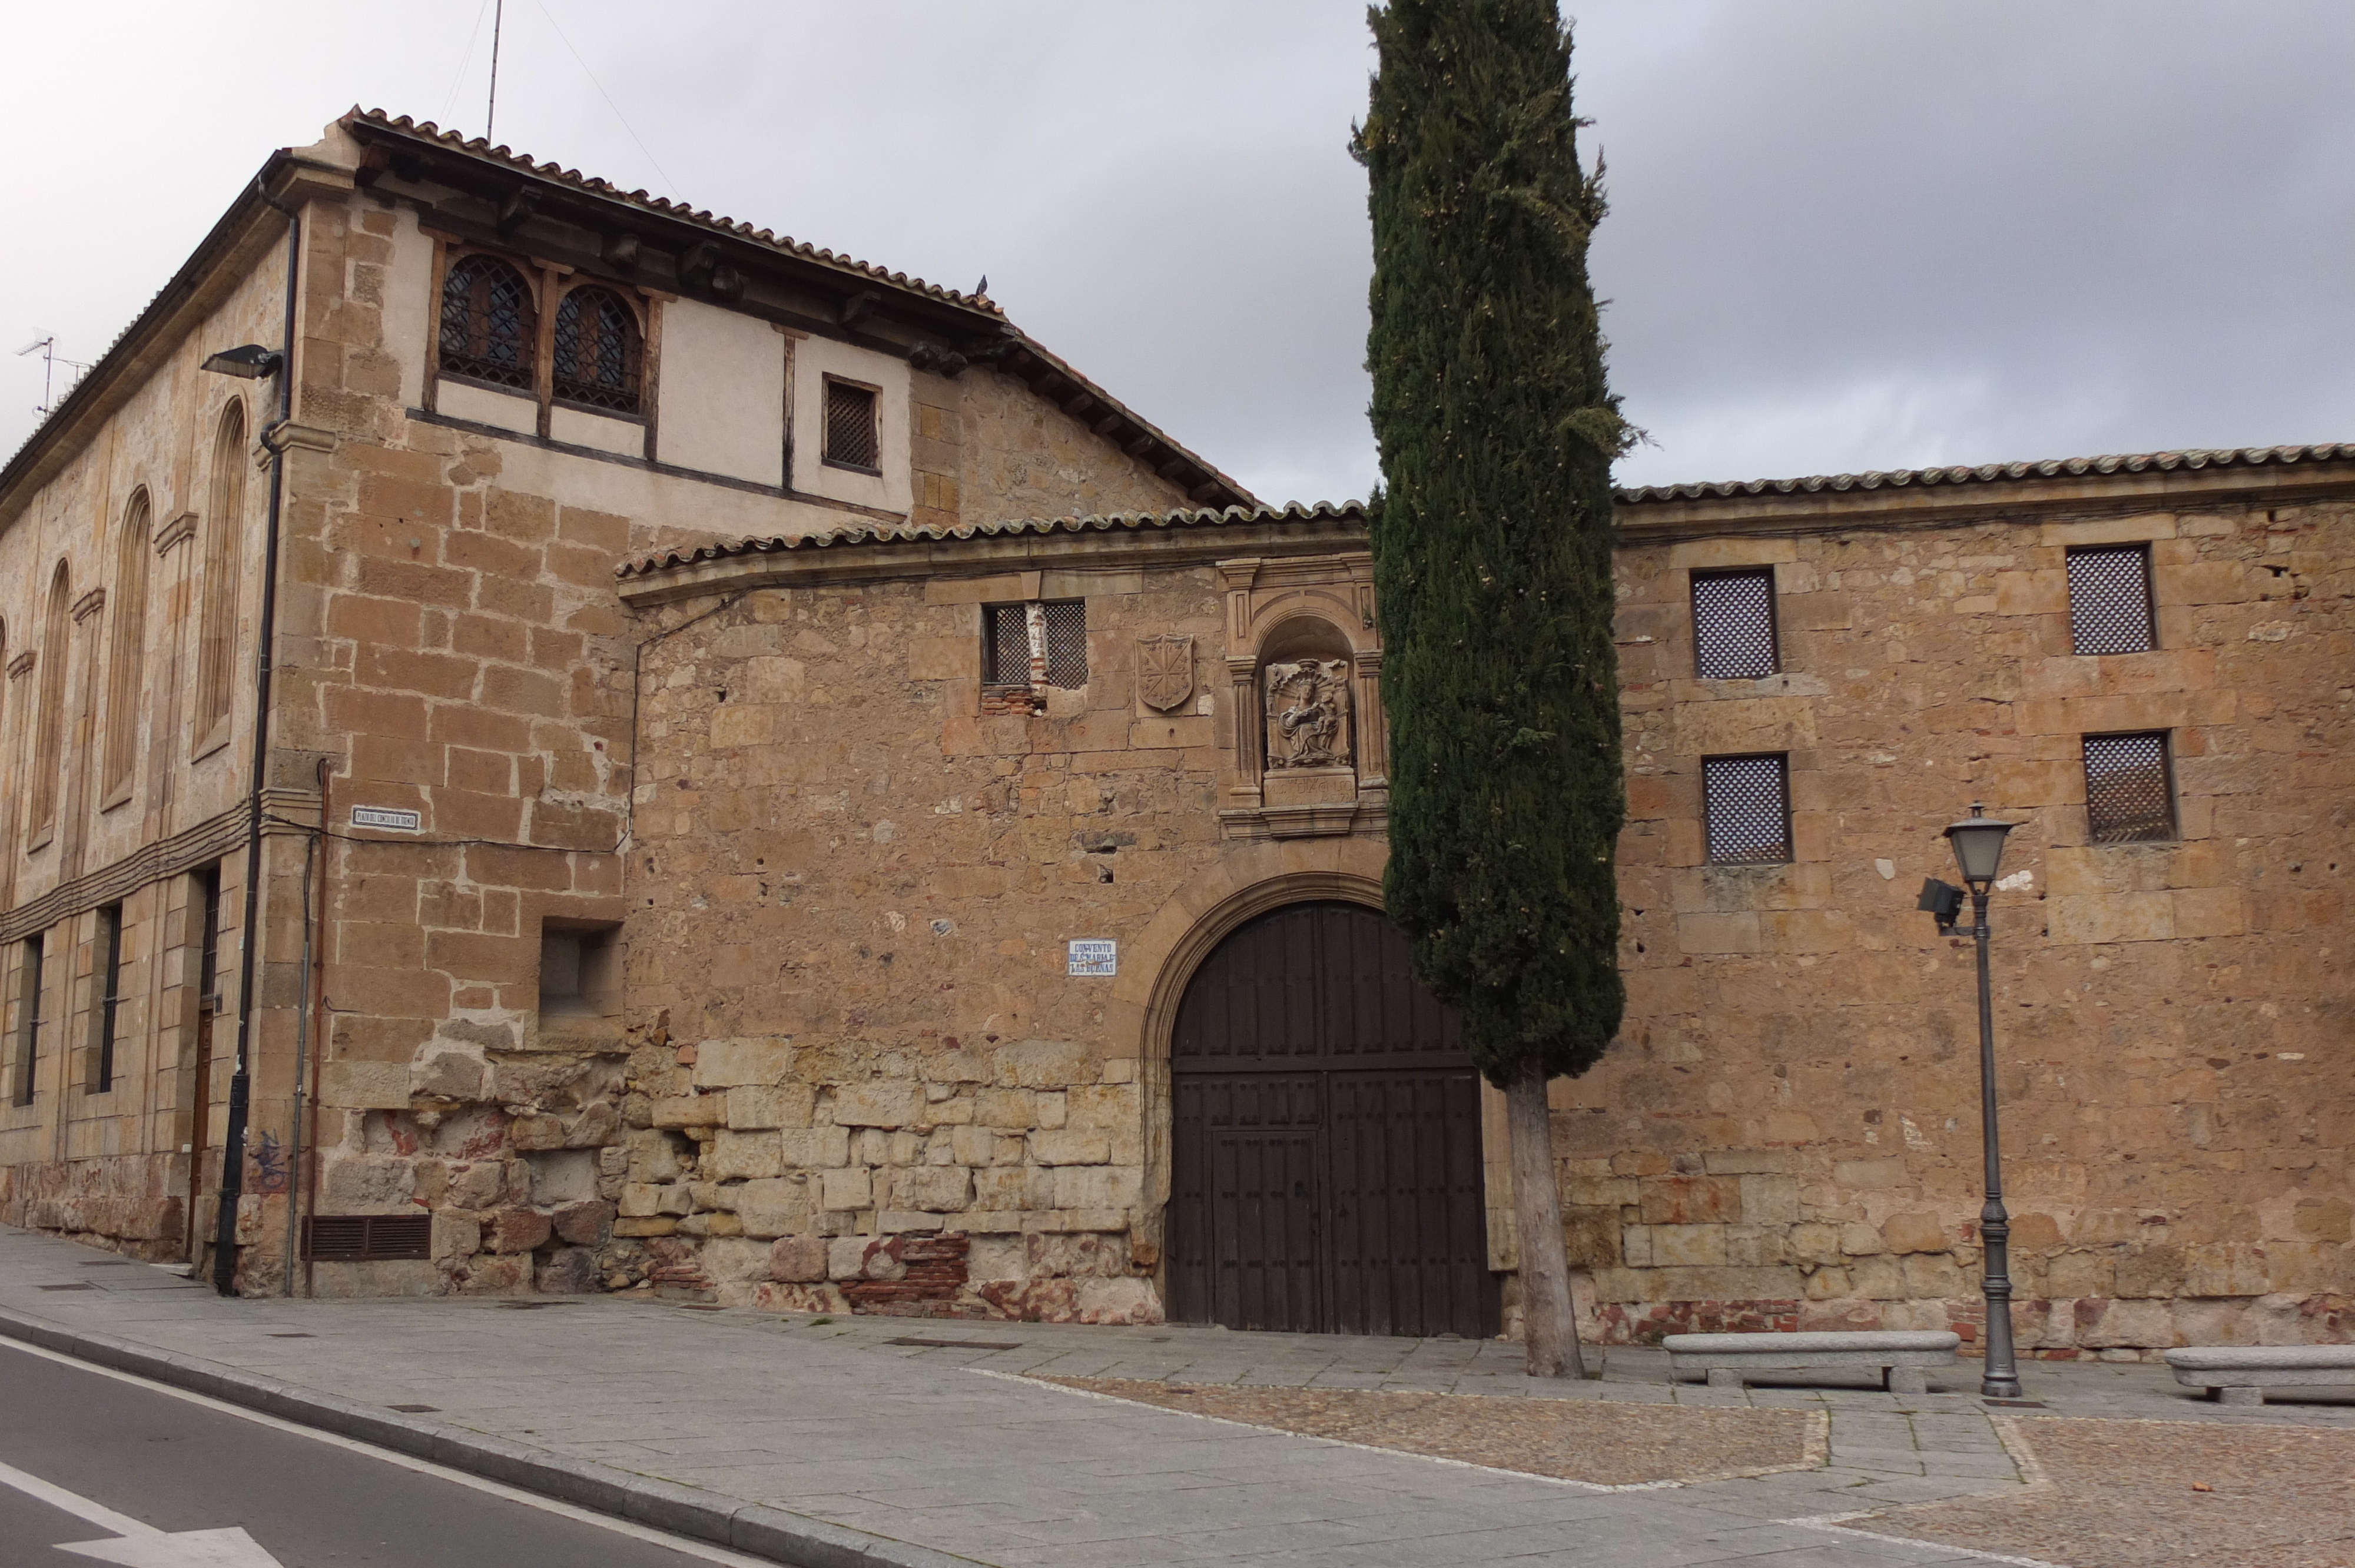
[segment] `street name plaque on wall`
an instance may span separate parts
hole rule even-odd
[[[353,826],[417,832],[421,827],[421,815],[419,810],[357,806],[352,809],[350,821]]]
[[[1068,975],[1074,977],[1114,977],[1117,971],[1117,943],[1108,939],[1071,939],[1068,945]]]

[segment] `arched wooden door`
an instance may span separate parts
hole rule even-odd
[[[1255,1330],[1417,1336],[1495,1334],[1499,1318],[1497,1282],[1487,1267],[1477,1076],[1460,1044],[1457,1018],[1412,977],[1408,938],[1379,912],[1352,903],[1291,905],[1253,919],[1226,938],[1190,980],[1177,1014],[1172,1044],[1173,1126],[1169,1278],[1172,1319]]]

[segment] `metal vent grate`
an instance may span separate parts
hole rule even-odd
[[[1710,862],[1714,864],[1785,863],[1792,859],[1786,757],[1780,754],[1704,758],[1705,821]]]
[[[874,390],[830,379],[826,384],[823,458],[828,462],[872,471],[879,468],[879,449],[877,427],[877,395]]]
[[[985,605],[984,609],[983,681],[985,684],[1027,686],[1030,680],[1029,647],[1025,604]]]
[[[2067,556],[2073,652],[2081,655],[2126,653],[2147,651],[2155,646],[2147,545],[2070,549]]]
[[[2178,836],[2166,732],[2084,736],[2083,743],[2089,837],[2099,844],[2174,840]]]
[[[599,408],[634,414],[638,408],[640,352],[635,319],[618,297],[601,287],[573,289],[559,304],[554,329],[554,394],[557,397]]]
[[[1060,688],[1075,689],[1085,686],[1088,679],[1087,643],[1084,600],[1054,601],[1044,604],[1045,641],[1048,683]]]
[[[1716,679],[1753,679],[1774,674],[1779,667],[1772,567],[1732,572],[1694,574],[1691,583],[1697,668],[1700,677]]]
[[[304,1233],[304,1256],[315,1261],[367,1261],[429,1258],[431,1255],[431,1216],[424,1213],[384,1215],[320,1215],[305,1219]]]
[[[441,367],[447,372],[527,390],[532,388],[535,315],[530,289],[513,267],[491,256],[471,256],[456,263],[444,281],[440,334]]]

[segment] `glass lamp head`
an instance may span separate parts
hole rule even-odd
[[[1952,845],[1964,880],[1974,886],[1984,887],[1997,880],[2007,835],[2016,824],[1992,820],[1985,816],[1983,807],[1975,801],[1970,819],[1949,825],[1944,832]]]

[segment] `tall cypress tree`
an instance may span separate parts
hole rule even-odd
[[[1420,975],[1459,1012],[1478,1068],[1507,1095],[1529,1371],[1550,1376],[1581,1373],[1551,1151],[1547,1079],[1583,1072],[1602,1055],[1623,1017],[1614,852],[1625,810],[1613,622],[1611,464],[1631,435],[1609,390],[1585,253],[1603,206],[1599,177],[1580,168],[1572,101],[1571,40],[1550,0],[1394,0],[1369,12],[1380,63],[1356,151],[1369,171],[1375,256],[1369,359],[1385,490],[1371,528],[1392,746],[1387,908],[1414,938]]]

